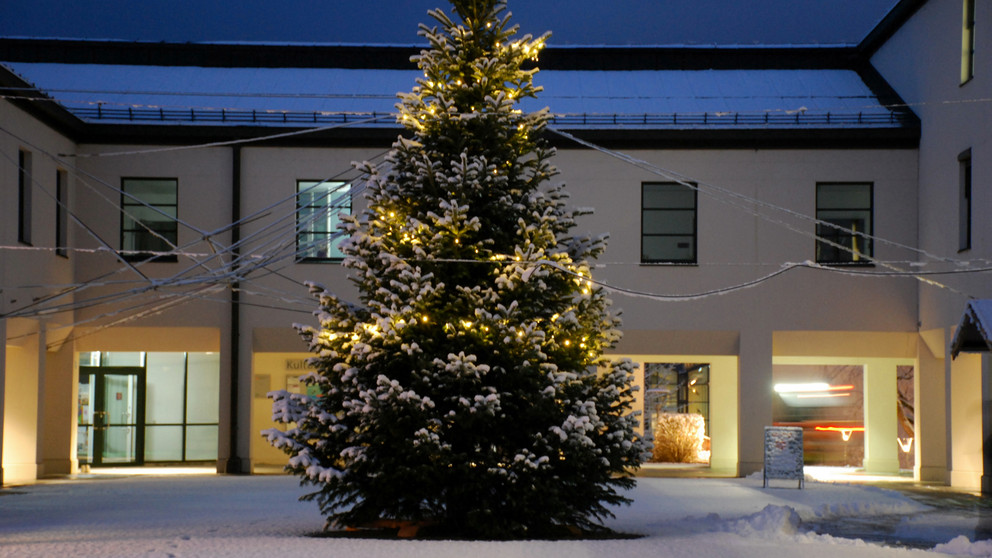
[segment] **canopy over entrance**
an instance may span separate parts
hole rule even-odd
[[[992,352],[992,299],[970,300],[965,310],[951,344],[951,354],[954,358],[961,352]]]

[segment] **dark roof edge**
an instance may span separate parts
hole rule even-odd
[[[866,59],[870,59],[884,43],[890,39],[922,6],[926,4],[927,0],[901,0],[893,8],[857,46],[858,53]]]
[[[11,87],[18,93],[8,93],[6,100],[16,107],[24,111],[59,133],[74,141],[79,137],[86,125],[55,100],[36,89],[34,85],[27,82],[0,64],[0,90]]]
[[[0,60],[12,62],[35,62],[170,66],[229,67],[293,67],[375,69],[415,69],[410,57],[420,53],[422,47],[378,45],[223,44],[211,43],[163,43],[56,39],[0,38]],[[817,69],[850,69],[857,59],[857,48],[848,46],[826,47],[667,47],[548,46],[542,53],[539,65],[542,69],[556,70],[758,69],[812,68]]]
[[[856,70],[864,83],[875,95],[881,104],[902,117],[913,128],[920,130],[921,122],[918,116],[875,68],[866,59]]]
[[[846,149],[916,149],[919,143],[919,128],[805,129],[692,130],[563,129],[581,138],[612,148],[717,149],[798,149],[821,148]],[[222,141],[245,140],[244,147],[363,147],[388,148],[398,136],[408,133],[395,127],[331,129],[289,137],[261,139],[272,134],[272,127],[182,126],[166,126],[134,124],[89,124],[78,141],[85,144],[184,145]],[[577,148],[573,142],[549,130],[545,134],[552,144],[562,148]],[[288,127],[279,131],[294,131]]]

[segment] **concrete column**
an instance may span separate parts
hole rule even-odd
[[[983,469],[982,438],[982,357],[974,353],[961,353],[951,361],[949,414],[951,425],[951,436],[949,442],[952,450],[950,480],[952,486],[972,490],[980,490]]]
[[[35,453],[36,473],[39,479],[45,475],[42,456],[45,435],[44,424],[44,415],[46,403],[46,374],[47,332],[45,320],[39,320],[37,338],[37,363],[36,367],[37,373],[37,389],[35,396],[37,402],[36,417],[36,444]]]
[[[945,484],[949,482],[947,405],[946,400],[947,388],[945,381],[948,363],[943,350],[936,355],[927,343],[919,343],[918,348],[918,365],[914,375],[914,439],[916,460],[914,478],[922,482]],[[942,349],[948,345],[943,343],[935,347]],[[940,339],[944,339],[944,332],[940,331]]]
[[[721,356],[708,358],[711,362],[710,375],[710,424],[711,452],[710,468],[712,472],[723,475],[735,475],[738,470],[739,447],[738,432],[739,403],[738,388],[738,359],[734,357]]]
[[[1,466],[4,474],[3,482],[8,484],[29,483],[37,480],[38,392],[38,359],[37,336],[29,332],[17,339],[16,344],[6,346],[4,389],[5,399],[3,422],[3,462]],[[23,331],[29,331],[30,326],[19,328]]]
[[[879,473],[898,473],[899,467],[897,438],[898,434],[898,427],[896,406],[897,386],[897,366],[895,362],[873,361],[866,364],[863,376],[864,380],[865,451],[864,466],[866,472]]]
[[[42,440],[39,448],[43,474],[47,476],[77,473],[78,467],[76,460],[76,416],[78,401],[78,382],[74,368],[73,350],[71,342],[66,342],[56,351],[47,353],[44,382],[42,387],[44,403],[42,426]]]
[[[738,388],[739,398],[738,416],[739,450],[738,475],[743,476],[762,470],[763,465],[763,452],[764,426],[772,426],[772,403],[773,391],[772,360],[772,332],[747,329],[740,333]]]
[[[982,422],[983,444],[983,473],[981,479],[981,492],[987,494],[992,493],[992,356],[987,352],[982,354],[981,360],[982,390]]]
[[[6,354],[7,332],[7,319],[0,317],[0,338],[3,342],[0,346],[0,486],[4,485],[5,481],[3,464],[5,460],[4,458],[5,440],[4,432],[5,428],[5,388],[7,372]],[[2,305],[2,300],[0,300],[0,305]]]

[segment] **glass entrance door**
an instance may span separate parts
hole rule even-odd
[[[136,367],[80,367],[79,406],[79,441],[78,456],[81,462],[94,466],[129,465],[142,464],[144,453],[144,423],[145,369]]]

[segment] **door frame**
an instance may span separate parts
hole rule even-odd
[[[83,425],[92,429],[93,437],[89,463],[90,467],[124,467],[144,465],[144,452],[146,385],[146,368],[130,366],[101,367],[79,366],[79,379],[85,376],[94,376],[93,399],[91,403],[93,411],[93,419],[91,424]],[[102,454],[105,446],[105,441],[104,433],[108,424],[98,425],[98,415],[106,412],[104,381],[106,375],[134,376],[137,382],[135,408],[132,422],[114,426],[129,426],[135,428],[135,437],[134,460],[126,462],[104,463]]]

